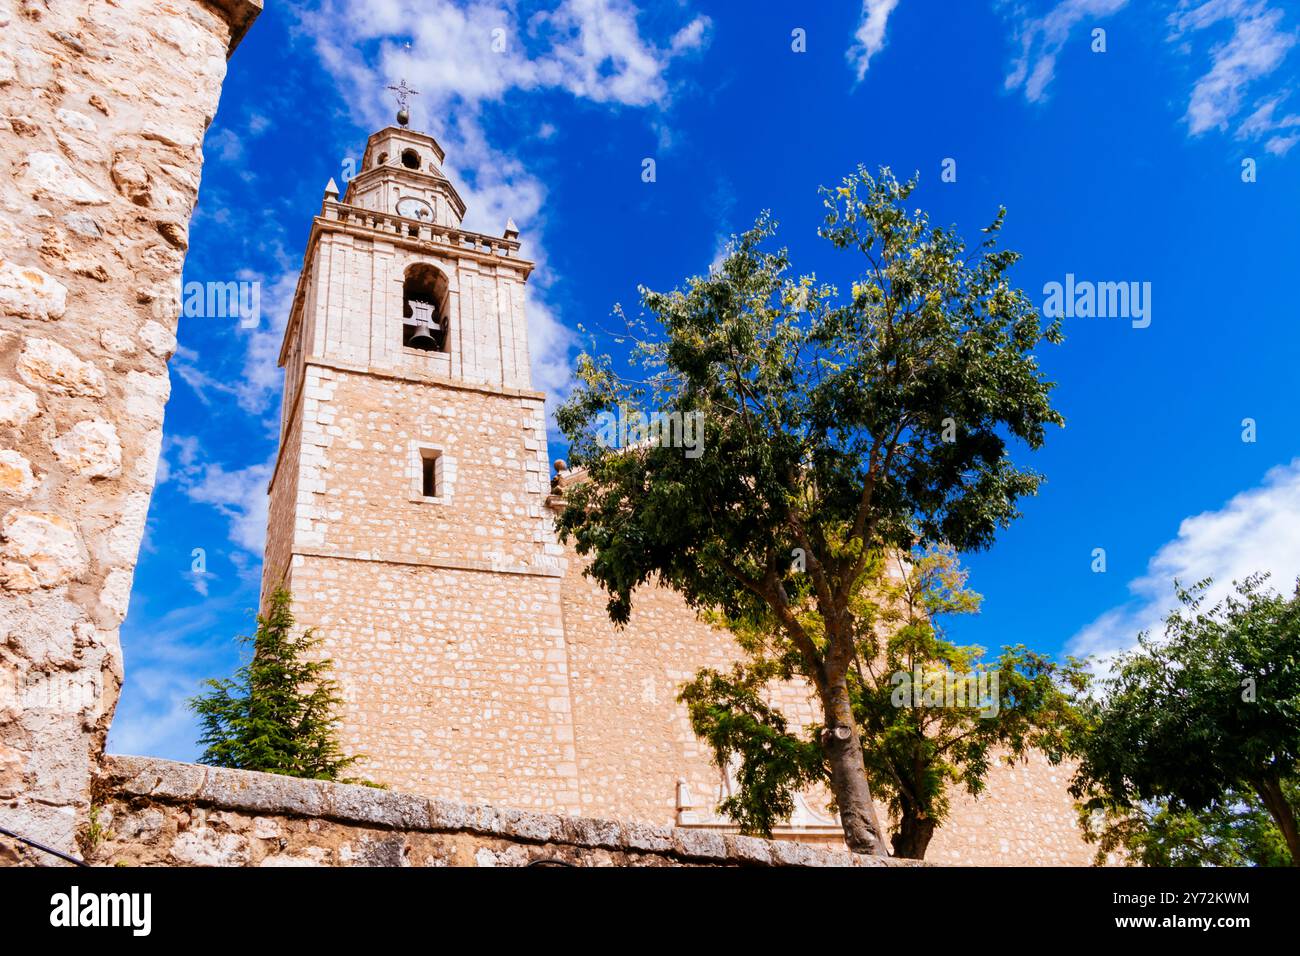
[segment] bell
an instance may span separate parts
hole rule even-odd
[[[413,300],[410,304],[412,311],[414,330],[406,344],[410,347],[426,350],[439,350],[439,341],[434,337],[434,333],[441,333],[442,327],[433,314],[433,305]]]

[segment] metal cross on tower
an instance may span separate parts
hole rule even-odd
[[[404,127],[408,124],[410,119],[409,108],[409,97],[413,95],[419,95],[419,92],[408,87],[404,78],[396,85],[389,85],[387,89],[394,91],[399,109],[397,115],[398,123]]]

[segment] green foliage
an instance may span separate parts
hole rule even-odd
[[[252,647],[251,659],[237,670],[233,679],[205,680],[206,693],[191,699],[188,706],[198,715],[203,732],[199,742],[205,749],[200,761],[210,765],[325,780],[336,780],[362,757],[343,757],[335,736],[335,712],[341,702],[336,683],[328,677],[332,661],[309,659],[319,641],[309,629],[295,636],[290,594],[280,589],[271,596],[265,616],[258,616],[255,637],[239,639]]]
[[[863,256],[865,271],[846,300],[810,275],[790,280],[788,253],[761,249],[777,228],[766,214],[738,238],[717,270],[669,293],[640,290],[654,326],[641,319],[628,324],[636,345],[631,360],[648,374],[635,380],[620,378],[608,356],[580,355],[579,386],[556,414],[575,464],[586,468],[592,480],[571,490],[561,526],[593,560],[592,574],[611,591],[611,616],[625,622],[634,589],[656,574],[700,604],[738,610],[767,604],[755,591],[764,581],[800,590],[804,584],[788,571],[791,550],[802,547],[810,556],[810,569],[846,598],[872,547],[888,545],[908,550],[917,536],[963,549],[990,544],[995,530],[1016,516],[1015,500],[1036,490],[1040,477],[1013,465],[1006,453],[1007,435],[1039,447],[1047,425],[1063,422],[1047,402],[1049,389],[1029,351],[1043,339],[1060,340],[1058,325],[1042,330],[1036,307],[1005,275],[1019,255],[994,248],[1003,213],[986,229],[989,238],[970,256],[954,230],[930,227],[926,215],[903,208],[916,182],[899,183],[886,168],[877,181],[863,169],[826,195],[828,241]],[[599,445],[595,417],[626,408],[704,412],[706,452],[696,460],[664,446],[627,453]]]
[[[743,833],[770,836],[773,827],[794,813],[794,795],[803,788],[827,778],[820,744],[804,740],[787,730],[785,718],[762,699],[762,691],[770,672],[762,667],[737,665],[729,676],[706,668],[684,687],[679,697],[687,706],[694,732],[711,745],[718,767],[730,767],[733,758],[739,758],[738,792],[723,800],[717,809],[737,823]]]
[[[873,562],[852,603],[858,630],[849,685],[854,715],[861,732],[864,766],[873,792],[887,802],[895,822],[894,855],[922,858],[934,831],[944,823],[954,787],[978,796],[994,759],[1014,762],[1035,746],[1055,762],[1071,751],[1082,724],[1071,698],[1088,683],[1079,661],[1059,666],[1021,646],[1005,648],[998,658],[986,663],[983,647],[955,645],[945,638],[938,622],[943,615],[976,612],[980,597],[965,587],[966,578],[950,549],[934,548],[907,561]],[[762,689],[797,672],[789,663],[764,657],[761,641],[742,630],[749,659],[728,677],[702,670],[683,692],[695,733],[710,743],[720,767],[739,757],[738,793],[720,807],[748,833],[768,836],[773,825],[790,814],[794,794],[811,783],[829,781],[820,725],[801,735],[789,731],[781,715],[763,702]],[[952,699],[900,693],[917,672],[924,676],[943,675]]]
[[[857,631],[850,605],[873,556],[933,543],[963,549],[984,547],[1017,513],[1016,502],[1036,491],[1041,478],[1010,461],[1008,441],[1040,447],[1048,425],[1062,424],[1031,350],[1044,340],[1060,341],[1059,325],[1042,328],[1036,306],[1008,278],[1018,254],[995,247],[1004,216],[1000,210],[977,249],[969,250],[953,229],[932,227],[924,213],[905,207],[916,181],[901,183],[885,168],[877,179],[861,168],[835,190],[822,190],[827,216],[820,235],[854,257],[860,275],[846,297],[811,274],[790,278],[788,253],[765,249],[777,226],[766,214],[733,242],[719,268],[668,293],[641,288],[644,315],[626,321],[635,377],[621,375],[608,355],[580,355],[577,387],[556,414],[574,464],[586,469],[588,480],[568,486],[559,529],[590,562],[586,572],[607,590],[611,620],[627,622],[635,590],[653,580],[682,594],[694,609],[721,614],[732,629],[754,631],[779,644],[770,655],[812,683],[835,733],[832,777],[851,848],[871,842],[848,820],[872,814],[862,781],[860,747],[846,687]],[[620,449],[603,446],[598,421],[628,409],[702,415],[704,452],[696,458],[662,444]]]
[[[933,548],[905,563],[898,557],[896,573],[868,583],[859,596],[872,610],[858,617],[875,625],[861,634],[855,665],[855,708],[863,733],[865,762],[874,791],[886,798],[899,827],[894,839],[897,855],[922,857],[932,834],[948,818],[950,794],[956,787],[976,796],[983,792],[990,765],[999,757],[1009,764],[1024,758],[1032,747],[1056,763],[1071,751],[1083,724],[1071,698],[1089,682],[1081,662],[1070,659],[1062,666],[1022,645],[1006,647],[990,660],[981,646],[958,646],[947,639],[940,624],[945,615],[976,613],[981,597],[966,587],[966,574],[949,548]],[[903,674],[943,675],[946,695],[901,694]]]
[[[86,826],[78,837],[78,843],[84,857],[88,858],[93,857],[102,843],[113,840],[116,836],[111,829],[101,822],[100,815],[102,808],[99,804],[92,803],[89,809],[88,821]]]
[[[1159,867],[1232,866],[1289,866],[1290,858],[1284,837],[1255,793],[1226,791],[1225,797],[1199,812],[1177,808],[1170,799],[1141,803],[1129,808],[1112,807],[1107,810],[1082,810],[1079,821],[1087,840],[1097,845],[1096,865],[1120,864]],[[1293,805],[1300,803],[1300,790],[1294,781],[1284,784]]]
[[[1253,795],[1271,816],[1296,862],[1300,862],[1295,781],[1300,774],[1300,588],[1289,600],[1264,587],[1264,576],[1256,575],[1235,586],[1234,592],[1213,607],[1203,607],[1208,581],[1177,592],[1181,606],[1166,618],[1163,640],[1141,634],[1138,649],[1119,658],[1113,676],[1103,685],[1104,697],[1091,705],[1091,724],[1073,788],[1088,810],[1114,817],[1153,804],[1197,816],[1208,831],[1220,830],[1222,815]],[[1267,848],[1257,848],[1249,853],[1267,856]]]

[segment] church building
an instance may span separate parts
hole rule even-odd
[[[607,619],[604,593],[582,574],[582,560],[558,541],[553,522],[559,503],[548,456],[544,395],[531,386],[524,289],[535,265],[524,257],[513,221],[496,237],[462,229],[466,206],[444,168],[444,151],[431,135],[392,125],[370,136],[360,167],[341,198],[332,180],[312,225],[279,360],[285,372],[280,447],[271,480],[263,591],[287,588],[300,626],[315,629],[344,698],[339,739],[345,752],[366,755],[357,772],[395,790],[467,802],[657,824],[726,828],[713,810],[729,783],[689,724],[677,690],[701,667],[727,668],[737,653],[729,636],[697,620],[677,594],[650,588],[637,593],[630,625],[619,631]],[[1067,787],[1070,771],[1036,756],[1027,763],[994,769],[979,801],[954,794],[952,820],[936,834],[926,858],[937,862],[1086,864],[1093,851],[1081,841]],[[809,798],[777,836],[836,842],[840,829],[822,801]],[[781,705],[793,727],[816,720],[812,699],[797,693]]]

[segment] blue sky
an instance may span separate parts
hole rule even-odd
[[[914,202],[971,237],[1005,204],[1005,242],[1025,255],[1015,279],[1035,299],[1070,272],[1080,280],[1151,283],[1151,325],[1140,329],[1124,318],[1066,318],[1066,343],[1041,353],[1067,423],[1038,454],[1016,453],[1049,480],[991,551],[966,558],[984,611],[953,626],[958,639],[991,647],[1020,641],[1048,653],[1110,652],[1126,646],[1171,603],[1170,579],[1231,578],[1269,569],[1281,587],[1300,574],[1300,433],[1296,420],[1300,316],[1291,290],[1300,253],[1300,11],[1277,0],[1003,2],[895,0],[810,5],[568,0],[550,4],[327,0],[271,3],[232,59],[219,113],[209,133],[185,280],[261,282],[261,321],[251,329],[232,319],[182,318],[159,476],[123,638],[127,680],[109,742],[114,751],[193,759],[195,727],[183,704],[202,678],[231,672],[257,600],[268,480],[277,442],[280,378],[275,359],[305,240],[325,186],[393,114],[385,86],[404,76],[415,90],[412,125],[438,136],[469,209],[466,226],[497,235],[512,216],[537,263],[528,304],[536,386],[563,395],[582,325],[602,325],[616,301],[634,307],[638,283],[663,289],[709,267],[728,236],[771,208],[798,269],[847,286],[855,264],[814,235],[822,213],[816,187],[836,182],[859,164],[921,174]],[[939,180],[944,159],[956,160],[956,182]],[[655,182],[641,180],[644,159],[655,159]],[[1105,548],[1106,572],[1093,572],[1095,548]],[[1256,441],[1242,441],[1245,418],[1255,420]],[[200,548],[207,572],[191,571]]]

